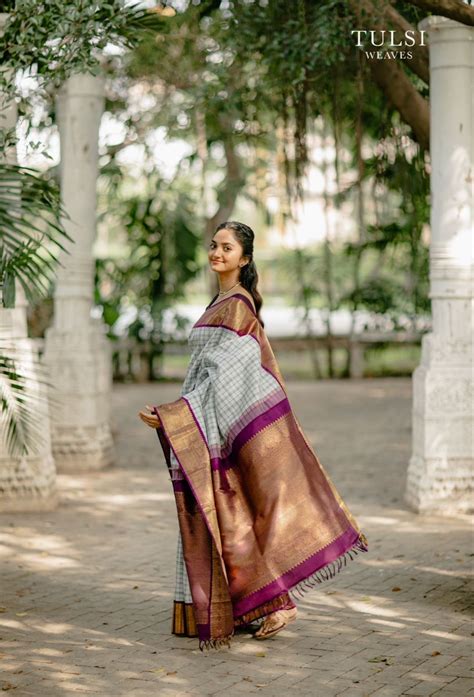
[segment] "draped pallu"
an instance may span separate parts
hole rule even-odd
[[[189,338],[192,353],[180,399],[153,408],[162,423],[158,433],[167,463],[174,454],[184,477],[173,482],[184,555],[192,596],[200,647],[229,642],[235,626],[246,623],[289,605],[289,592],[301,591],[333,576],[357,553],[368,551],[367,540],[316,456],[293,412],[279,368],[266,335],[257,318],[250,297],[237,293],[209,307],[192,328]]]

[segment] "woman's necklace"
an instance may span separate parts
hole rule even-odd
[[[218,293],[218,296],[222,296],[228,293],[234,288],[241,283],[240,282],[240,281],[226,291],[222,291]]]

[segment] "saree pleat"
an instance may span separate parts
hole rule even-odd
[[[236,626],[244,624],[276,610],[292,606],[292,597],[333,576],[360,552],[368,551],[367,540],[318,459],[294,414],[272,349],[255,313],[250,294],[238,292],[207,309],[193,327],[189,337],[192,355],[179,400],[153,407],[162,423],[158,433],[168,466],[181,473],[172,476],[185,563],[192,596],[194,616],[201,648],[228,642]]]
[[[178,636],[194,637],[198,636],[194,613],[193,604],[175,600],[173,604],[172,629],[172,633]]]

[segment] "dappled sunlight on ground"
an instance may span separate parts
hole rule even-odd
[[[298,600],[299,619],[271,641],[257,642],[245,630],[236,634],[231,649],[201,653],[195,640],[170,635],[171,607],[173,599],[177,521],[171,486],[156,434],[136,420],[136,413],[143,404],[170,402],[179,395],[179,385],[118,386],[114,395],[117,465],[102,472],[59,476],[60,504],[55,512],[0,515],[0,638],[0,687],[26,697],[61,697],[78,693],[107,697],[159,697],[193,695],[281,695],[292,692],[299,696],[396,697],[403,695],[467,695],[471,597],[468,586],[472,576],[470,518],[419,517],[403,505],[404,478],[410,451],[410,381],[393,379],[337,383],[295,384],[289,389],[293,407],[306,432],[311,434],[319,457],[369,540],[369,554],[357,555],[334,580],[322,583]]]

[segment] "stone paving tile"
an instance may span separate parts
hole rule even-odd
[[[473,681],[463,678],[455,678],[452,682],[433,693],[437,697],[466,697],[469,695],[474,695],[474,686]]]
[[[298,602],[299,620],[271,641],[257,642],[247,633],[238,633],[230,650],[199,652],[196,640],[177,638],[170,634],[177,522],[173,496],[158,440],[135,416],[143,404],[168,402],[179,396],[179,385],[117,386],[113,394],[113,412],[117,459],[116,466],[98,473],[59,475],[60,506],[54,512],[0,515],[0,690],[24,697],[67,697],[79,694],[91,697],[204,697],[208,695],[283,697],[293,692],[298,697],[426,697],[465,697],[474,693],[471,667],[472,597],[471,522],[468,517],[417,516],[402,503],[406,469],[410,455],[411,381],[400,379],[288,384],[292,405],[332,479],[369,538],[370,553],[356,558],[337,578],[314,589]]]

